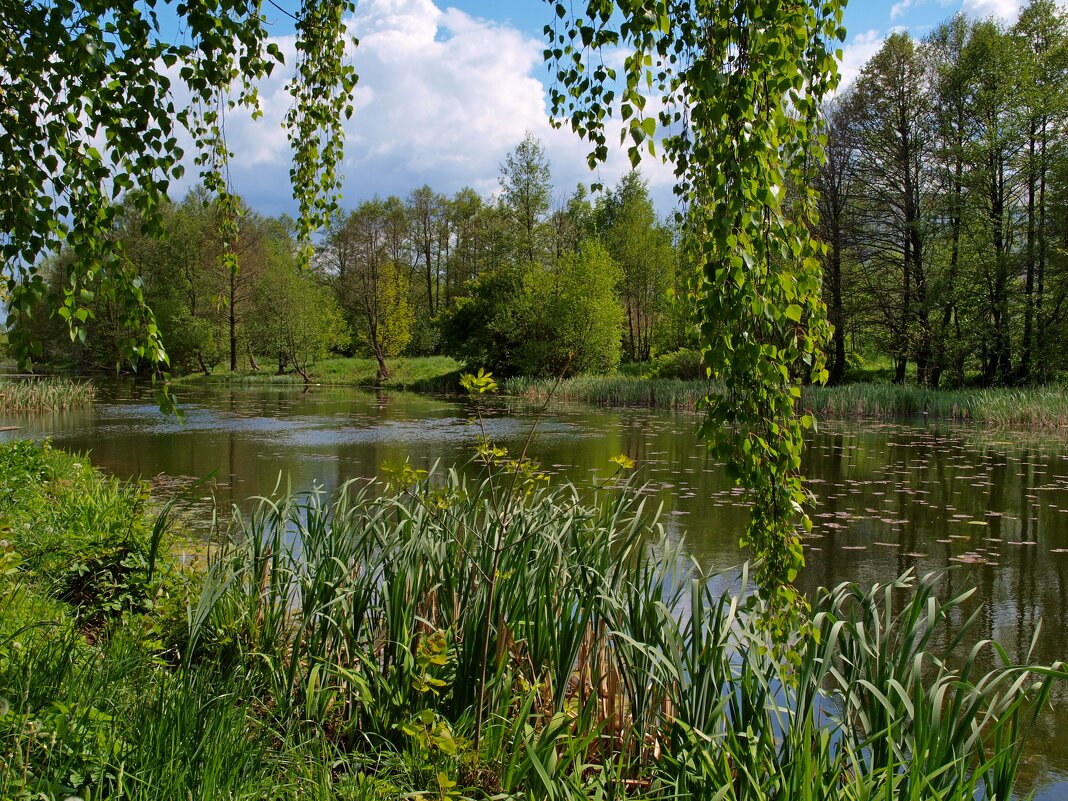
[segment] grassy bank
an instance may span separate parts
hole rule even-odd
[[[374,359],[339,357],[324,360],[309,368],[310,383],[328,385],[379,386],[418,391],[454,391],[459,387],[460,363],[448,357],[431,356],[427,357],[405,357],[388,360],[392,376],[386,381],[378,381],[378,365]],[[219,369],[209,375],[197,373],[173,379],[175,383],[282,384],[305,384],[304,379],[296,373],[277,374],[266,365],[258,371],[244,370],[235,372]]]
[[[91,405],[94,399],[95,390],[91,382],[50,377],[12,379],[0,378],[0,413],[34,413],[56,411]]]
[[[1036,429],[1068,427],[1068,391],[1059,387],[1020,389],[933,390],[915,386],[883,384],[853,384],[833,387],[803,387],[802,405],[821,419],[872,419],[885,420],[927,418],[1011,428]],[[710,390],[709,382],[675,380],[625,376],[579,376],[562,382],[556,393],[556,399],[612,407],[639,406],[695,410]],[[513,378],[502,382],[503,391],[532,400],[542,400],[553,385],[552,380]]]
[[[564,402],[578,402],[607,407],[623,407],[634,406],[673,409],[695,410],[709,391],[709,382],[616,375],[601,376],[595,375],[582,375],[563,380],[555,391],[554,399]],[[546,395],[553,387],[554,380],[521,377],[513,377],[500,382],[503,392],[535,401],[543,401]]]
[[[1003,665],[980,678],[972,655],[945,659],[932,647],[958,622],[958,601],[936,602],[934,581],[906,577],[886,588],[843,586],[819,594],[811,623],[821,636],[794,637],[792,667],[759,622],[762,611],[755,597],[717,594],[624,487],[608,487],[591,497],[568,485],[548,488],[499,472],[479,480],[398,470],[391,488],[352,484],[337,495],[263,500],[249,516],[239,516],[203,571],[182,573],[167,556],[165,529],[144,519],[141,490],[105,481],[74,457],[22,444],[0,447],[0,513],[10,531],[0,581],[0,798],[80,796],[87,799],[231,798],[322,799],[790,799],[820,801],[1010,798],[1028,723],[1047,698],[1054,672]],[[76,559],[55,562],[32,522],[39,517],[50,538],[70,527],[79,543],[101,541],[102,561],[85,547]],[[88,519],[74,499],[87,494],[101,499]],[[13,488],[34,486],[28,502]]]
[[[915,386],[900,386],[888,384],[855,384],[836,387],[806,387],[803,391],[803,404],[819,417],[841,419],[859,418],[892,419],[924,417],[1007,428],[1034,429],[1062,428],[1068,426],[1068,390],[1061,387],[1010,389],[933,390]]]

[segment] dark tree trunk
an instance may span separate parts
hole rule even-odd
[[[834,328],[832,339],[832,358],[829,373],[829,384],[840,384],[844,380],[845,370],[845,341],[844,308],[842,293],[841,265],[842,236],[840,226],[835,220],[831,239],[830,268],[829,284],[831,292],[830,321]]]
[[[230,284],[228,311],[229,334],[230,344],[230,368],[231,372],[236,372],[238,368],[238,350],[236,328],[237,323],[236,312],[236,300],[237,278],[235,271],[231,269],[229,278]]]

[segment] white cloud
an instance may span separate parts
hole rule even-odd
[[[612,183],[629,168],[624,151],[614,152],[598,175],[591,175],[586,165],[587,146],[568,130],[553,130],[548,123],[546,90],[543,84],[542,42],[512,27],[468,15],[456,9],[439,7],[433,0],[362,0],[349,27],[361,42],[350,57],[360,78],[355,97],[356,114],[345,126],[344,205],[349,208],[374,195],[400,194],[427,183],[437,190],[451,193],[467,184],[484,194],[496,192],[499,165],[529,129],[543,141],[553,166],[554,183],[561,193],[570,192],[579,181]],[[271,214],[294,210],[288,186],[290,154],[282,122],[291,100],[284,88],[295,58],[293,38],[277,39],[286,56],[287,69],[280,70],[260,87],[264,118],[255,122],[235,113],[227,123],[228,140],[235,155],[230,169],[234,187],[255,208]],[[671,205],[671,173],[664,165],[649,163],[642,168],[663,212]],[[610,146],[618,140],[618,125],[608,133]]]
[[[907,11],[916,4],[916,0],[900,0],[900,2],[895,3],[891,8],[890,17],[892,20],[898,18],[899,16]]]
[[[864,66],[879,50],[884,42],[885,36],[877,30],[871,29],[856,35],[842,48],[843,54],[839,66],[841,74],[840,90],[845,88],[855,81]]]
[[[971,18],[982,19],[993,16],[1011,24],[1017,20],[1022,6],[1021,0],[963,0],[962,11]]]

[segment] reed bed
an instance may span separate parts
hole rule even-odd
[[[822,417],[846,419],[855,418],[892,419],[921,417],[987,425],[1001,428],[1048,429],[1068,426],[1068,392],[1059,387],[1016,389],[933,390],[921,387],[883,384],[856,384],[837,387],[806,387],[803,393],[803,403],[807,409]]]
[[[9,379],[0,378],[0,413],[36,413],[67,410],[92,405],[95,395],[95,389],[91,381],[65,379],[49,377]]]
[[[1059,387],[1016,389],[934,390],[916,386],[884,384],[853,384],[833,387],[806,386],[802,390],[802,407],[820,419],[853,419],[901,420],[923,418],[1007,428],[1039,430],[1068,427],[1068,391]],[[715,387],[708,382],[620,376],[583,376],[564,380],[554,394],[554,399],[608,407],[644,407],[696,411]],[[554,384],[549,379],[511,378],[502,382],[504,392],[534,401],[544,401]]]
[[[156,558],[166,516],[123,537],[124,592],[138,602],[104,606],[85,637],[84,615],[54,594],[54,582],[33,567],[31,543],[20,534],[0,551],[0,798],[73,796],[96,799],[253,798],[383,801],[387,799],[717,799],[725,801],[1009,800],[1016,786],[1024,739],[1065,668],[1017,665],[996,644],[971,642],[962,596],[939,598],[939,577],[910,575],[868,589],[849,583],[818,592],[805,631],[775,642],[744,568],[719,580],[693,566],[639,497],[616,479],[597,489],[545,485],[534,472],[500,468],[475,478],[398,469],[390,481],[352,483],[337,493],[263,498],[247,516],[238,513],[184,596]],[[23,444],[0,450],[12,490],[32,475],[57,477],[41,494],[66,492],[72,475],[89,476],[80,460]],[[130,561],[130,540],[151,552],[147,559]],[[48,519],[58,536],[67,519],[53,508]],[[20,494],[2,491],[0,501],[13,510]]]
[[[250,666],[249,681],[261,682],[278,709],[336,726],[348,748],[417,748],[431,769],[415,789],[433,793],[436,781],[455,782],[474,797],[804,799],[1010,798],[1025,732],[1065,669],[1017,666],[994,644],[955,654],[969,627],[957,628],[963,598],[937,599],[938,578],[907,575],[889,585],[864,588],[849,583],[819,592],[810,624],[819,637],[796,637],[789,644],[771,640],[758,595],[748,592],[743,569],[740,590],[725,592],[684,558],[633,494],[613,488],[584,496],[572,485],[508,495],[498,476],[474,483],[451,471],[438,482],[425,480],[383,495],[351,484],[332,504],[320,496],[264,501],[250,517],[237,519],[236,538],[215,557],[192,619],[189,660],[205,656]],[[979,675],[982,652],[997,666]]]
[[[606,407],[643,407],[691,410],[697,409],[712,389],[708,382],[673,379],[652,379],[633,376],[611,376],[581,375],[561,381],[552,396],[555,401],[577,402]],[[513,377],[501,381],[502,392],[537,402],[544,402],[553,388],[554,380],[523,377]]]

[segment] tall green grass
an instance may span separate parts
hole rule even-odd
[[[324,385],[383,386],[391,388],[433,392],[454,392],[458,390],[461,364],[450,357],[440,356],[404,357],[389,360],[391,378],[385,381],[379,381],[377,361],[371,359],[352,357],[339,357],[322,360],[309,368],[310,383]],[[260,370],[235,372],[221,371],[209,375],[193,374],[175,379],[177,383],[265,384],[302,385],[306,382],[300,375],[293,373],[276,374],[270,367],[268,362]]]
[[[193,646],[187,656],[250,665],[249,680],[262,682],[279,710],[309,720],[332,721],[350,749],[412,747],[411,732],[421,733],[430,774],[417,790],[432,791],[438,774],[468,783],[469,793],[538,798],[646,797],[748,799],[1005,798],[1015,783],[1023,732],[1065,669],[1014,666],[997,646],[986,642],[957,654],[971,628],[959,621],[962,598],[937,599],[937,578],[907,575],[890,585],[867,589],[847,584],[821,592],[814,602],[813,635],[792,641],[800,666],[778,657],[784,650],[763,627],[760,597],[743,588],[725,593],[687,561],[636,499],[625,491],[601,490],[585,497],[572,486],[524,491],[519,501],[508,500],[491,477],[474,483],[453,472],[383,496],[352,485],[330,504],[322,496],[264,501],[249,518],[238,519],[238,536],[214,560],[192,620]],[[997,666],[978,674],[984,650]],[[493,593],[489,572],[496,562],[499,592]]]
[[[917,386],[882,384],[853,384],[836,387],[805,387],[802,397],[804,406],[818,416],[838,419],[861,418],[890,419],[923,417],[1009,428],[1036,429],[1068,427],[1068,391],[1060,387],[1016,389],[933,390]]]
[[[392,484],[353,482],[333,496],[315,494],[261,499],[249,514],[237,513],[189,593],[180,622],[164,644],[164,596],[91,621],[50,590],[53,584],[9,543],[0,563],[0,798],[78,796],[88,799],[224,798],[335,799],[674,799],[868,801],[1008,799],[1015,788],[1024,737],[1065,668],[1015,665],[995,643],[972,643],[962,596],[940,599],[938,577],[911,575],[868,589],[850,583],[818,592],[807,632],[777,643],[764,625],[760,597],[747,586],[746,571],[717,577],[701,572],[619,477],[596,489],[546,485],[535,472],[498,459],[477,479],[452,470],[428,476],[408,468],[392,471]],[[18,449],[0,469],[61,492],[65,475],[55,451],[41,459]],[[159,528],[144,522],[137,539],[154,543]],[[0,514],[18,509],[14,492]]]
[[[90,381],[64,379],[49,377],[39,378],[10,379],[0,378],[0,413],[19,413],[30,412],[34,413],[65,410],[91,405],[95,396],[95,389]]]
[[[1018,389],[934,390],[916,386],[884,384],[851,384],[832,387],[805,386],[802,390],[802,407],[822,419],[869,419],[890,420],[927,418],[963,423],[976,423],[1004,428],[1043,429],[1068,427],[1068,391],[1059,387]],[[601,376],[583,375],[564,380],[553,396],[555,400],[586,403],[606,407],[645,407],[696,410],[715,387],[708,382],[624,376]],[[552,387],[552,380],[519,377],[503,380],[502,387],[506,393],[536,401],[546,400]]]
[[[554,400],[564,402],[578,402],[607,407],[642,407],[693,410],[698,408],[711,390],[709,382],[650,378],[616,375],[603,376],[593,375],[581,375],[563,380],[552,396]],[[502,380],[501,389],[506,393],[534,401],[543,401],[548,397],[553,386],[554,380],[525,377],[514,377]]]

